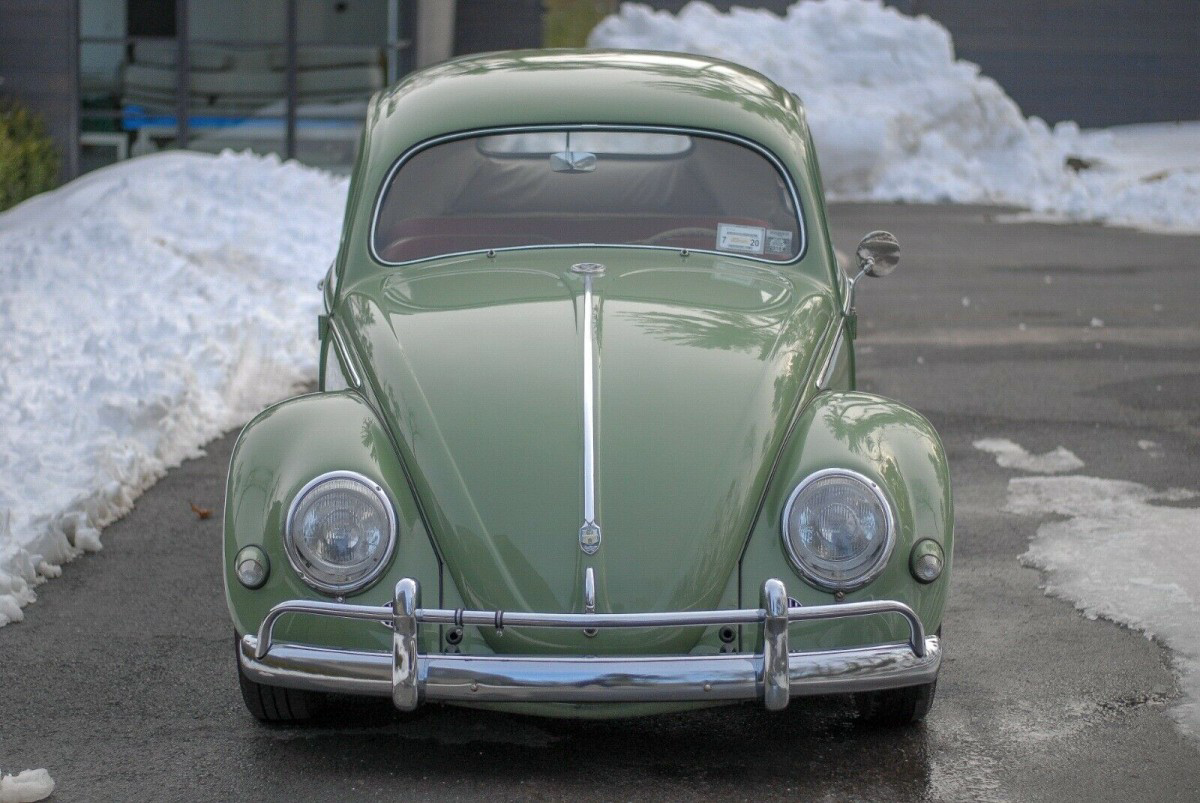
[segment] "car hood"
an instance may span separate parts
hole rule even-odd
[[[834,318],[830,289],[794,271],[740,261],[648,253],[635,259],[609,251],[606,270],[592,278],[592,324],[585,315],[585,280],[559,250],[536,254],[504,252],[407,268],[350,289],[338,312],[365,366],[372,391],[404,454],[444,563],[468,608],[582,613],[584,570],[594,569],[597,611],[626,612],[711,609],[725,601],[761,494],[794,409],[807,388],[814,353]],[[590,652],[685,651],[697,642],[700,628],[643,633],[608,631],[586,642],[578,632],[549,630],[483,634],[497,651],[585,648]],[[603,536],[594,556],[581,550],[580,529],[584,521],[585,338],[593,337],[595,518]]]

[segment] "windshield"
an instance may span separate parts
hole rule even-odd
[[[799,217],[790,187],[774,164],[754,148],[714,137],[653,132],[561,130],[479,136],[444,142],[418,151],[389,176],[372,234],[375,253],[382,262],[397,263],[456,253],[531,246],[622,245],[706,251],[783,262],[797,257],[802,245]]]

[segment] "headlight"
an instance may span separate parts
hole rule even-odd
[[[878,485],[864,476],[848,470],[832,469],[813,473],[796,487],[783,510],[783,538],[791,558],[802,575],[813,584],[829,590],[852,590],[867,584],[884,569],[894,543],[894,520],[891,508]]]
[[[285,529],[285,546],[292,565],[308,584],[324,592],[341,594],[361,589],[375,579],[384,568],[394,548],[396,537],[396,520],[391,502],[379,484],[353,472],[337,471],[317,477],[302,488],[290,507]]]
[[[935,541],[931,539],[924,539],[915,544],[910,555],[910,570],[915,578],[922,583],[931,583],[941,575],[944,565],[944,553],[941,546]]]
[[[270,565],[268,557],[262,549],[256,545],[248,545],[240,550],[235,557],[234,566],[236,575],[241,583],[246,587],[252,590],[259,588],[266,582],[270,569]]]

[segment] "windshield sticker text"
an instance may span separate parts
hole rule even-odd
[[[766,235],[766,253],[771,254],[787,254],[791,253],[792,232],[785,230],[767,230]]]
[[[718,250],[734,251],[742,253],[763,254],[766,235],[766,228],[724,223],[720,223],[718,227],[717,242],[716,246]]]

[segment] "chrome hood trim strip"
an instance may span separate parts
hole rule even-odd
[[[571,267],[572,271],[583,275],[584,283],[583,313],[585,322],[583,341],[583,520],[579,533],[580,547],[585,554],[594,555],[600,548],[602,536],[600,526],[596,520],[595,491],[595,380],[596,312],[593,289],[593,277],[602,274],[604,267],[595,263],[580,263]]]

